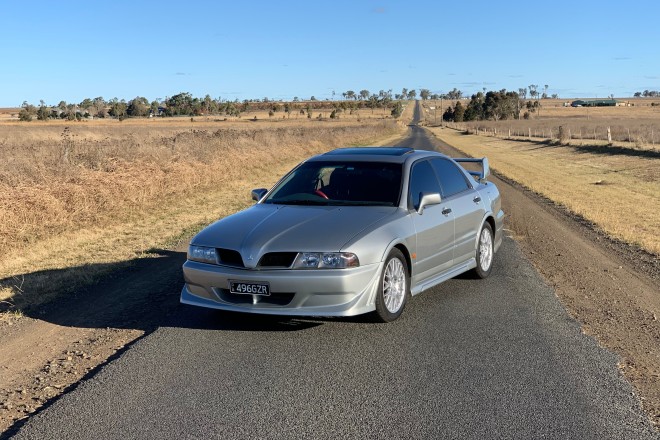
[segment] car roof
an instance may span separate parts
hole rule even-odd
[[[350,148],[340,148],[312,157],[307,161],[327,161],[358,162],[375,161],[393,163],[402,163],[419,158],[432,156],[443,157],[447,156],[437,152],[424,150],[417,150],[407,147],[352,147]]]

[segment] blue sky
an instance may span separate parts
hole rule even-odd
[[[393,90],[426,88],[439,93],[457,88],[469,94],[484,88],[516,90],[530,84],[549,85],[548,94],[557,93],[560,97],[629,96],[636,91],[660,89],[660,4],[656,1],[455,1],[334,0],[276,1],[151,1],[73,2],[0,0],[0,64],[0,107],[19,106],[24,100],[37,105],[41,99],[52,106],[61,100],[76,102],[95,97],[132,99],[137,96],[162,99],[181,92],[226,99],[311,97],[324,99],[348,90]]]

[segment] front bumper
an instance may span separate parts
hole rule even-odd
[[[183,266],[185,284],[182,290],[180,301],[185,304],[232,311],[295,316],[351,316],[375,311],[374,299],[383,263],[368,265],[350,269],[296,270],[249,270],[213,265],[191,261],[187,261]],[[229,293],[229,280],[237,280],[251,282],[267,282],[270,286],[271,296],[233,294]]]

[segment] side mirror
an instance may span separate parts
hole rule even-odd
[[[267,189],[263,188],[259,188],[257,189],[253,189],[251,192],[251,196],[252,200],[257,201],[257,202],[262,199],[265,194],[267,193]]]
[[[422,215],[425,207],[427,206],[436,205],[441,203],[441,197],[439,193],[420,193],[420,202],[417,211],[418,214]]]

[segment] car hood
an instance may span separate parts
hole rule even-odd
[[[217,221],[200,232],[191,242],[196,245],[236,250],[240,252],[246,267],[255,267],[262,255],[268,252],[338,252],[352,238],[371,225],[396,212],[397,208],[393,207],[349,206],[301,206],[266,204],[258,204],[250,208]]]

